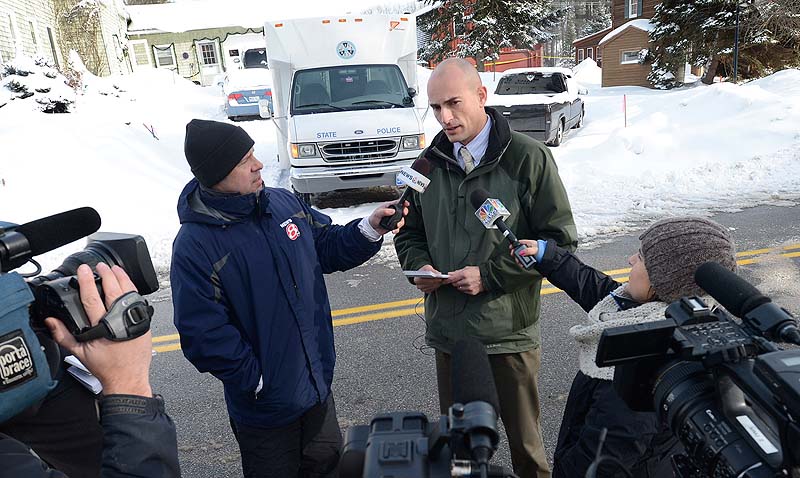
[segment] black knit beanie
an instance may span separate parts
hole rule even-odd
[[[652,286],[659,300],[670,303],[684,296],[705,294],[694,280],[694,273],[699,266],[708,261],[713,261],[732,271],[736,271],[735,246],[727,229],[714,221],[698,217],[679,217],[659,221],[650,226],[639,238],[641,242],[641,254]]]
[[[210,188],[225,178],[250,150],[254,146],[254,141],[241,127],[222,122],[194,119],[186,125],[186,131],[184,149],[186,158],[194,175],[203,186]]]

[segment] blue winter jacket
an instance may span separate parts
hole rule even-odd
[[[179,332],[184,355],[201,372],[210,372],[223,382],[229,416],[241,424],[271,428],[283,426],[297,419],[306,411],[329,396],[334,371],[335,357],[331,312],[323,274],[357,267],[376,253],[382,242],[369,242],[358,229],[358,219],[343,226],[332,225],[330,218],[310,208],[286,190],[266,188],[257,194],[225,195],[205,190],[193,179],[183,190],[178,205],[181,227],[173,245],[171,276],[175,324]],[[264,387],[255,394],[261,376]]]

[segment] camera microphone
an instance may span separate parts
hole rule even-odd
[[[7,272],[21,266],[34,256],[45,253],[94,233],[100,228],[101,220],[99,215],[93,208],[83,207],[50,216],[17,226],[4,234],[0,234],[0,271]]]
[[[396,211],[391,216],[384,216],[379,223],[380,227],[390,231],[395,229],[403,216],[404,203],[410,196],[412,190],[423,193],[431,180],[426,176],[430,174],[431,164],[426,158],[421,157],[414,161],[410,168],[406,167],[399,172],[397,177],[398,181],[406,185],[406,188],[400,197],[396,204],[388,206]]]
[[[719,264],[714,262],[707,262],[698,267],[695,273],[695,282],[734,315],[741,318],[746,324],[760,332],[765,338],[800,345],[800,331],[793,316],[787,311],[774,304],[770,298],[762,294],[759,290],[737,275]]]
[[[525,269],[531,269],[536,262],[533,256],[525,256],[520,253],[527,248],[525,245],[521,244],[514,234],[505,224],[504,219],[510,216],[509,212],[502,203],[497,199],[489,198],[489,193],[484,189],[477,189],[471,193],[470,199],[472,204],[476,209],[475,214],[482,223],[485,228],[489,229],[495,226],[499,229],[508,240],[513,247],[514,256]]]
[[[468,450],[471,456],[484,470],[488,470],[488,462],[497,447],[499,436],[496,425],[499,408],[499,401],[491,368],[485,346],[475,338],[468,338],[458,341],[453,349],[452,362],[452,388],[455,405],[451,409],[450,414],[453,428],[460,431],[462,440],[459,445]]]

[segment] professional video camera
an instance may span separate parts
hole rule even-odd
[[[32,257],[52,250],[96,232],[100,226],[100,217],[92,208],[80,208],[20,225],[0,222],[0,398],[0,424],[45,396],[57,383],[53,380],[61,363],[61,357],[44,324],[44,318],[53,317],[60,319],[79,342],[103,338],[118,341],[131,340],[149,331],[153,309],[141,295],[156,292],[158,283],[145,241],[141,236],[112,233],[97,233],[89,236],[86,248],[66,258],[61,265],[49,274],[35,277],[42,269]],[[99,262],[123,267],[140,293],[130,292],[119,297],[97,325],[92,326],[82,306],[75,274],[79,265],[85,263],[94,268]],[[36,268],[35,272],[22,275],[11,271],[30,261]],[[95,282],[102,298],[101,280],[95,274]]]
[[[659,418],[684,445],[687,454],[672,456],[673,468],[677,477],[750,477],[800,476],[800,362],[800,349],[783,350],[770,340],[800,344],[800,333],[792,316],[734,273],[715,263],[705,263],[695,272],[695,282],[728,310],[741,319],[741,325],[719,308],[710,308],[698,297],[683,298],[669,305],[666,312],[667,320],[606,329],[601,337],[596,358],[597,366],[615,366],[614,387],[632,410],[655,411]]]
[[[511,477],[516,476],[505,468],[487,463],[498,446],[497,415],[498,399],[491,369],[484,346],[474,338],[458,341],[454,349],[452,361],[452,387],[455,403],[437,423],[430,423],[425,414],[418,412],[397,412],[380,414],[373,418],[369,426],[364,425],[352,427],[346,431],[339,475],[344,478],[377,478],[390,476],[394,478]]]

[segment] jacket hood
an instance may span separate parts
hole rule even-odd
[[[197,223],[220,226],[240,222],[253,215],[258,210],[268,205],[269,192],[264,187],[259,193],[241,194],[235,194],[219,193],[202,187],[194,177],[184,188],[179,198],[177,207],[180,224],[191,223]]]
[[[489,141],[485,155],[481,160],[481,164],[488,164],[497,162],[509,145],[511,141],[511,130],[508,123],[502,115],[494,109],[489,107],[484,107],[486,113],[491,117],[492,121],[489,137]],[[457,165],[458,163],[453,155],[453,144],[442,130],[435,136],[427,150],[422,155],[434,160],[447,161]]]

